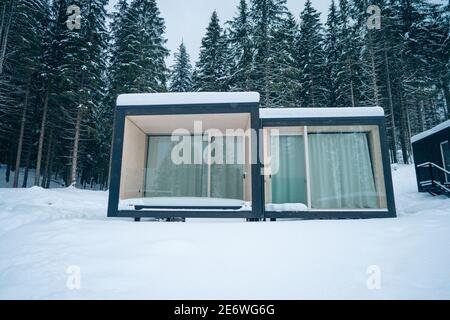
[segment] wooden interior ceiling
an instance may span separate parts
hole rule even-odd
[[[227,129],[246,129],[249,127],[250,119],[250,113],[226,113],[224,114],[198,114],[176,115],[153,115],[127,116],[127,118],[135,124],[142,131],[147,134],[170,134],[177,129],[185,129],[192,133],[194,129],[194,121],[202,121],[202,127],[203,131],[210,129],[217,129],[223,131]]]

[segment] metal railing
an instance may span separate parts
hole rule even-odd
[[[437,187],[441,188],[444,192],[450,193],[450,187],[445,185],[450,182],[450,171],[449,171],[434,163],[430,162],[426,162],[415,166],[419,169],[426,169],[428,171],[418,170],[419,180],[420,187],[422,188],[431,186],[432,187]]]

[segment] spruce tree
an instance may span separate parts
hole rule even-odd
[[[364,26],[357,23],[354,25],[351,21],[362,21],[367,15],[363,12],[358,12],[357,20],[352,17],[351,7],[348,0],[339,0],[338,25],[338,49],[339,55],[337,77],[337,98],[336,105],[340,107],[356,107],[360,106],[360,60],[361,40],[358,34],[359,28]],[[363,9],[366,10],[367,6]]]
[[[278,53],[270,60],[271,69],[274,71],[269,77],[271,85],[271,100],[273,106],[290,107],[298,107],[299,105],[297,94],[299,85],[298,79],[300,75],[296,59],[297,50],[296,52],[295,42],[298,37],[298,26],[293,15],[287,11],[279,26],[274,30],[273,37],[273,43],[274,51]]]
[[[19,171],[24,159],[23,154],[24,149],[28,150],[25,157],[27,168],[29,165],[32,148],[32,136],[30,136],[30,130],[34,129],[33,124],[28,123],[30,116],[33,117],[34,110],[33,105],[35,105],[37,96],[40,89],[38,81],[40,68],[42,62],[43,44],[45,29],[46,19],[48,19],[48,9],[46,1],[21,0],[11,2],[11,18],[9,34],[7,39],[3,39],[5,47],[3,68],[7,69],[6,72],[13,90],[10,94],[12,104],[6,112],[10,120],[13,120],[10,134],[17,137],[15,148],[15,158],[13,187],[19,187]],[[18,131],[14,130],[18,127]]]
[[[166,40],[164,35],[165,29],[164,21],[154,0],[134,0],[129,4],[124,0],[120,0],[116,6],[116,13],[112,15],[110,48],[108,74],[108,94],[105,102],[108,107],[110,122],[111,142],[114,136],[114,111],[117,95],[125,93],[162,92],[166,91],[168,69],[165,64],[165,59],[169,53],[166,47]]]
[[[226,38],[220,25],[218,16],[216,11],[213,11],[210,22],[207,28],[206,33],[201,42],[200,55],[194,73],[194,86],[196,91],[226,91],[227,89],[226,79],[227,71],[226,61],[227,55],[227,50]]]
[[[310,0],[306,0],[305,7],[300,16],[300,31],[297,43],[297,62],[299,70],[299,99],[301,107],[325,107],[327,104],[327,93],[326,86],[327,78],[325,66],[325,57],[323,33],[323,29],[319,19],[320,14],[313,8]]]
[[[228,61],[231,67],[230,68],[228,79],[230,88],[233,91],[248,91],[252,88],[251,83],[252,61],[253,63],[252,51],[251,28],[251,24],[247,2],[246,0],[240,0],[238,8],[237,7],[238,15],[233,20],[228,22],[228,35],[229,54]]]
[[[109,80],[108,97],[107,103],[111,106],[112,110],[115,106],[115,101],[118,94],[125,92],[125,88],[131,80],[131,74],[128,69],[130,58],[129,46],[127,40],[127,35],[125,25],[125,19],[128,8],[127,0],[120,0],[115,7],[115,12],[111,15],[112,21],[110,25],[111,27],[111,34],[109,46],[109,57],[108,76]]]
[[[177,52],[174,54],[175,62],[171,69],[170,83],[169,90],[172,92],[187,92],[191,91],[193,86],[192,79],[192,67],[190,63],[190,59],[185,46],[183,42],[182,42],[179,47]]]
[[[335,2],[336,1],[332,0],[329,9],[328,16],[326,24],[325,49],[326,55],[326,72],[328,76],[327,87],[327,107],[333,107],[337,106],[338,85],[337,81],[339,57],[340,57],[338,43],[338,14]]]
[[[251,0],[251,11],[250,15],[252,22],[252,37],[254,45],[254,54],[252,78],[252,88],[260,92],[261,96],[261,105],[268,107],[275,106],[271,99],[274,93],[271,78],[279,70],[274,70],[272,60],[281,52],[277,52],[274,36],[275,32],[280,29],[284,19],[287,15],[286,0]]]
[[[135,0],[130,3],[122,22],[122,48],[126,47],[121,63],[125,68],[124,72],[128,75],[129,80],[125,84],[125,92],[161,92],[166,91],[167,73],[167,69],[165,63],[165,59],[168,55],[168,51],[166,47],[166,39],[164,38],[165,26],[163,18],[161,16],[155,0]]]

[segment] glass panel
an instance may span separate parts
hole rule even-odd
[[[448,141],[445,142],[441,144],[443,164],[444,169],[445,169],[448,171],[450,171],[450,145]],[[450,182],[450,174],[445,174],[446,176],[446,182]]]
[[[300,203],[307,204],[307,198],[306,174],[305,165],[305,160],[304,137],[301,135],[282,135],[280,136],[271,136],[271,143],[270,147],[272,159],[271,164],[271,173],[272,171],[271,182],[272,198],[271,203]]]
[[[334,127],[308,127],[308,134],[309,164],[310,170],[311,204],[312,208],[323,209],[361,209],[382,208],[386,207],[384,180],[382,169],[381,154],[379,139],[378,128],[374,126],[354,126],[348,127],[336,126]]]
[[[192,210],[204,206],[210,210],[226,208],[242,208],[246,211],[251,210],[251,197],[252,193],[251,176],[251,164],[245,164],[245,158],[250,158],[250,148],[244,150],[246,127],[250,122],[249,114],[228,114],[224,114],[226,121],[218,121],[217,114],[209,115],[192,114],[184,115],[129,116],[125,117],[120,175],[119,198],[119,210],[158,210],[163,207],[176,208],[192,207]],[[225,162],[212,163],[207,160],[212,158],[207,137],[216,132],[219,136],[232,128],[234,144],[231,146],[227,144],[220,146]],[[198,130],[197,121],[206,121],[206,127],[211,128],[219,124],[219,129]],[[174,129],[179,129],[177,135],[173,137]],[[238,128],[239,124],[245,124],[244,128]],[[245,170],[248,174],[244,180]]]
[[[244,199],[244,160],[243,139],[239,136],[228,136],[226,137],[215,137],[215,140],[211,144],[211,197],[219,198],[240,199]]]
[[[191,164],[182,163],[178,164],[171,160],[172,147],[181,142],[171,141],[171,136],[149,136],[148,141],[148,146],[147,165],[144,197],[207,197],[207,165],[203,160],[201,164],[194,164],[194,153],[202,155],[204,144],[200,143],[189,142],[190,146],[187,143],[185,150],[190,150]],[[191,139],[183,139],[182,141],[188,141]]]

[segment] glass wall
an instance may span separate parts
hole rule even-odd
[[[219,198],[244,199],[244,157],[243,138],[239,136],[229,136],[216,138],[216,148],[211,148],[211,159],[216,161],[211,161],[210,174],[210,181],[211,197]]]
[[[172,151],[179,142],[172,141],[171,136],[149,136],[148,140],[145,187],[144,197],[207,197],[207,189],[208,167],[204,160],[200,163],[194,163],[194,158],[199,158],[203,157],[203,150],[206,144],[205,142],[186,144],[186,148],[190,148],[188,157],[191,163],[175,163],[171,157]]]
[[[276,204],[285,203],[307,203],[307,197],[305,159],[304,138],[301,134],[290,133],[292,134],[282,133],[279,137],[271,136],[270,148],[276,156],[272,158],[271,167],[271,202]]]
[[[279,134],[270,134],[271,173],[266,182],[266,203],[300,203],[306,205],[309,210],[358,210],[383,209],[387,208],[379,133],[378,126],[306,126],[301,128],[294,129],[288,134],[284,134],[285,128],[278,128]],[[271,132],[276,132],[275,128],[271,128]]]
[[[237,136],[210,138],[210,144],[201,137],[185,136],[176,137],[170,136],[148,136],[145,188],[144,197],[205,197],[229,199],[244,199],[244,153],[242,137]],[[172,157],[173,152],[183,160],[182,162]]]
[[[227,113],[221,114],[144,115],[126,116],[124,125],[119,194],[119,210],[161,210],[187,207],[191,209],[219,210],[223,209],[251,211],[252,192],[251,175],[252,166],[248,159],[252,159],[250,121],[250,113]]]
[[[444,169],[450,172],[450,145],[449,141],[445,141],[440,144],[441,148],[441,154],[442,158],[443,166]],[[450,182],[450,174],[446,173],[445,174],[445,180],[447,183]]]

